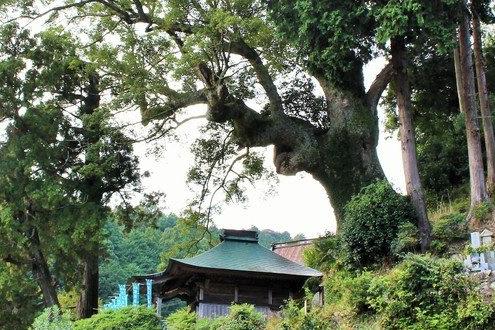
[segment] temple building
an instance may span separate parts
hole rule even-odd
[[[303,287],[308,278],[319,278],[323,275],[318,271],[290,260],[258,244],[258,235],[256,231],[225,229],[220,237],[222,243],[203,253],[190,258],[180,259],[171,259],[166,270],[159,273],[142,276],[135,276],[132,281],[144,284],[146,280],[152,283],[153,298],[159,311],[163,300],[179,298],[185,301],[197,312],[200,317],[210,317],[227,315],[229,306],[233,303],[247,303],[255,305],[256,309],[267,315],[278,312],[286,299],[292,298],[296,299],[303,297],[304,292]]]

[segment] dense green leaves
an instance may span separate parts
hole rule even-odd
[[[493,305],[483,303],[481,296],[474,291],[474,283],[466,276],[462,274],[462,265],[456,261],[441,259],[435,259],[428,256],[410,256],[389,274],[385,276],[375,278],[369,290],[369,303],[380,315],[382,324],[387,328],[403,328],[420,329],[431,328],[454,329],[472,329],[491,328],[495,322]]]
[[[127,307],[119,309],[103,311],[87,319],[77,321],[74,325],[74,330],[103,330],[110,329],[133,330],[160,330],[163,328],[162,323],[154,310],[146,307]]]
[[[415,223],[414,218],[414,214],[411,204],[407,198],[395,192],[388,182],[384,181],[379,181],[365,188],[346,205],[344,226],[341,231],[343,247],[346,252],[346,258],[352,267],[362,267],[385,261],[394,257],[392,247],[398,236],[400,226],[407,223]]]

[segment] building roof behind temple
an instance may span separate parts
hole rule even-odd
[[[211,269],[258,273],[280,274],[307,277],[319,277],[323,275],[318,271],[289,260],[258,244],[258,234],[256,231],[244,230],[237,230],[225,229],[220,237],[222,242],[206,252],[190,258],[180,259],[171,259],[171,263],[177,263],[194,267],[206,269]]]
[[[280,243],[276,243],[272,244],[272,251],[285,258],[302,265],[304,264],[303,256],[304,250],[313,244],[315,239],[304,239],[302,240],[292,241]]]

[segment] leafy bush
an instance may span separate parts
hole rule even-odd
[[[137,307],[128,307],[112,310],[106,310],[94,315],[90,318],[81,320],[75,322],[74,330],[123,330],[127,329],[131,330],[161,330],[162,326],[161,321],[155,313],[154,310],[143,306]]]
[[[432,234],[435,239],[439,239],[448,242],[459,240],[465,240],[468,235],[468,224],[466,220],[465,214],[461,213],[450,213],[452,214],[447,214],[439,218],[432,222]]]
[[[438,254],[446,254],[449,250],[458,247],[454,244],[467,240],[469,231],[468,230],[468,223],[464,213],[453,212],[453,213],[443,215],[432,221],[432,235],[431,252]]]
[[[42,314],[37,317],[32,325],[32,330],[70,330],[74,329],[74,325],[68,313],[62,313],[58,307],[59,306],[53,306],[45,309]]]
[[[336,319],[342,324],[349,324],[361,315],[366,314],[370,312],[369,297],[368,289],[375,274],[368,272],[357,273],[346,270],[340,270],[332,273],[324,279],[324,285],[327,309],[326,314],[332,314],[332,318]]]
[[[416,225],[409,222],[403,223],[398,226],[398,231],[397,236],[392,242],[391,247],[391,251],[393,255],[397,256],[401,256],[407,253],[417,251],[418,249],[419,235],[419,231]]]
[[[196,313],[189,311],[191,310],[187,307],[180,309],[173,313],[168,316],[166,320],[167,327],[172,330],[185,330],[194,329],[197,322],[197,317]]]
[[[387,328],[400,329],[473,329],[492,328],[495,324],[493,305],[485,304],[476,289],[473,282],[463,273],[463,266],[458,262],[446,259],[439,259],[427,256],[410,255],[387,275],[373,277],[368,292],[369,296],[368,301],[372,309],[378,313],[382,325]]]
[[[378,181],[366,187],[357,195],[353,197],[345,207],[344,222],[342,228],[342,240],[346,258],[350,266],[357,268],[368,266],[378,263],[382,263],[386,259],[390,259],[394,257],[392,249],[393,242],[397,239],[400,227],[407,223],[413,223],[414,216],[414,212],[410,203],[407,198],[395,192],[387,181]]]
[[[241,304],[237,305],[232,305],[229,310],[229,313],[225,319],[225,323],[221,327],[220,329],[225,330],[259,330],[264,329],[265,321],[264,315],[257,311],[253,305],[245,304]]]
[[[482,222],[488,218],[491,213],[493,209],[491,203],[487,202],[483,202],[483,203],[477,205],[473,210],[474,219],[478,221],[478,222]]]
[[[230,305],[229,313],[226,317],[222,317],[213,319],[206,319],[208,318],[199,319],[196,313],[191,311],[187,308],[180,309],[169,316],[166,321],[168,328],[172,330],[202,330],[200,329],[209,330],[258,330],[265,329],[266,321],[264,315],[257,311],[253,305],[246,304]]]
[[[327,324],[320,314],[320,309],[313,309],[306,313],[304,310],[299,307],[295,301],[291,300],[284,306],[281,312],[281,316],[279,319],[275,319],[271,320],[270,327],[274,329],[278,329],[289,330],[293,329],[304,330],[314,330],[334,328]]]
[[[320,238],[314,241],[314,243],[303,251],[303,256],[305,264],[310,267],[321,270],[330,270],[330,269],[340,265],[342,258],[341,239],[339,235],[330,234],[325,237]]]

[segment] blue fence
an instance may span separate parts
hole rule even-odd
[[[114,296],[111,301],[104,305],[105,308],[112,309],[116,309],[128,306],[129,304],[129,298],[127,293],[127,289],[125,284],[118,284],[118,295]],[[132,283],[132,305],[136,306],[140,304],[140,283]],[[152,306],[152,279],[146,279],[146,303],[148,307]]]

